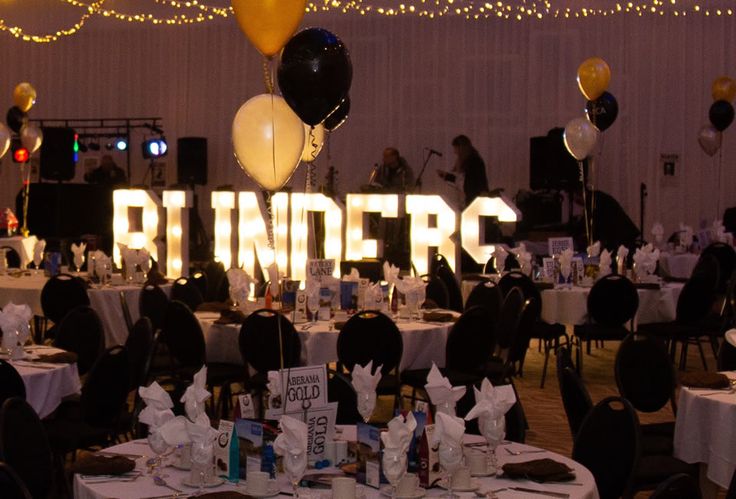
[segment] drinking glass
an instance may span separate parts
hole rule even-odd
[[[443,497],[447,499],[456,499],[459,497],[453,493],[453,488],[452,477],[454,472],[462,466],[463,462],[463,452],[461,443],[447,442],[441,442],[439,446],[439,462],[441,467],[445,474],[445,480],[447,492]]]
[[[299,499],[298,485],[307,467],[307,455],[305,450],[297,449],[289,449],[283,457],[284,461],[283,466],[285,474],[292,486],[294,499]]]
[[[163,456],[169,448],[168,444],[164,440],[159,431],[155,430],[150,430],[147,438],[149,446],[156,456],[147,462],[149,466],[149,474],[158,475],[158,469],[162,462]]]
[[[376,403],[376,391],[371,391],[373,392],[358,393],[357,396],[358,397],[357,406],[359,414],[362,416],[365,423],[368,423],[374,411]]]
[[[214,455],[213,441],[207,441],[203,442],[193,442],[191,451],[192,461],[192,469],[194,473],[199,475],[199,481],[197,495],[201,495],[213,471]]]
[[[309,311],[312,315],[312,322],[316,324],[318,314],[319,306],[319,296],[317,295],[315,296],[309,296],[307,302],[307,306]]]
[[[407,469],[407,454],[402,449],[392,448],[384,448],[382,458],[383,471],[384,475],[391,485],[391,498],[396,499],[397,488],[398,484],[406,473]]]
[[[497,464],[496,455],[496,449],[503,441],[505,437],[505,417],[501,417],[497,419],[479,418],[479,429],[489,446],[490,459],[492,467],[496,468]]]

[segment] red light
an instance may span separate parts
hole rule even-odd
[[[28,150],[22,147],[14,151],[14,161],[20,163],[24,163],[28,161],[30,156]]]

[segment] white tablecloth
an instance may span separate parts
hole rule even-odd
[[[140,316],[139,309],[139,299],[142,287],[131,285],[97,287],[88,289],[91,307],[99,314],[105,333],[105,344],[108,348],[117,345],[124,344],[128,336],[128,331],[123,315],[119,292],[124,292],[132,320],[136,321]],[[37,274],[33,273],[29,276],[13,277],[6,275],[0,276],[0,309],[10,302],[18,304],[27,304],[35,315],[43,316],[41,304],[41,290],[48,279],[41,273]],[[171,285],[165,285],[161,287],[168,295],[171,291]]]
[[[107,498],[128,499],[140,499],[157,497],[173,493],[173,491],[154,484],[152,478],[146,474],[145,459],[154,455],[144,441],[135,441],[109,448],[105,452],[112,452],[145,456],[137,459],[137,469],[144,473],[140,478],[132,482],[111,482],[100,484],[91,484],[74,475],[74,499],[103,499]],[[546,457],[566,464],[573,469],[576,475],[574,482],[581,485],[549,484],[540,484],[526,480],[513,481],[492,477],[479,479],[481,491],[495,490],[507,487],[521,487],[569,494],[571,499],[595,499],[599,497],[593,477],[587,469],[570,459],[551,452],[527,454],[512,456],[502,450],[504,446],[514,450],[538,450],[533,447],[520,444],[510,444],[499,447],[498,457],[499,465],[509,462],[517,462]],[[188,494],[197,490],[185,486],[180,482],[188,476],[188,472],[169,467],[165,468],[166,480],[168,484]],[[326,489],[300,489],[300,496],[307,499],[330,498],[330,491]],[[497,493],[498,499],[544,497],[525,492],[506,490]],[[244,483],[234,484],[227,482],[206,492],[227,491],[237,491],[245,494]],[[376,490],[370,487],[363,487],[366,499],[387,499]],[[341,438],[348,440],[355,440],[355,427],[344,427]],[[427,497],[439,497],[446,493],[443,489],[434,488],[428,490]],[[279,476],[279,484],[283,492],[292,490],[283,476]],[[481,440],[479,436],[466,435],[465,442],[476,442]],[[476,496],[472,493],[456,493],[463,499],[470,499]],[[282,499],[291,498],[291,492],[277,496]]]
[[[677,254],[663,253],[660,256],[659,263],[665,273],[676,278],[689,278],[699,259],[699,255],[688,253]]]
[[[586,322],[587,314],[587,298],[590,292],[590,288],[574,287],[570,289],[548,289],[542,291],[542,319],[550,323],[557,323],[569,325],[578,325]],[[638,289],[639,305],[636,319],[637,323],[642,324],[675,320],[677,300],[683,286],[680,282],[664,284],[660,289]]]
[[[452,323],[442,324],[419,322],[411,322],[400,320],[397,324],[402,334],[403,352],[400,370],[430,368],[433,360],[440,367],[444,367],[445,355],[445,346]],[[220,314],[197,313],[205,336],[207,355],[207,361],[242,364],[238,343],[238,337],[241,326],[237,324],[223,325],[213,323]],[[319,322],[305,331],[300,323],[295,326],[302,343],[302,363],[307,366],[337,362],[337,340],[339,331],[329,329],[329,322]]]
[[[692,389],[682,388],[679,395],[674,440],[674,456],[688,463],[704,463],[707,467],[707,478],[712,482],[727,489],[736,466],[736,394],[728,392],[718,393],[714,390]],[[736,377],[736,373],[728,372],[727,375],[732,378]]]
[[[80,393],[81,385],[76,364],[58,364],[53,368],[44,363],[42,367],[32,367],[33,362],[25,361],[9,361],[21,376],[25,385],[27,401],[41,418],[48,416],[58,407],[64,397]],[[48,354],[61,351],[57,349],[45,348],[33,351],[37,353]]]
[[[35,236],[24,237],[20,236],[15,236],[11,237],[4,237],[0,238],[0,247],[8,246],[17,252],[20,258],[21,268],[26,268],[33,258],[33,250],[38,240]]]

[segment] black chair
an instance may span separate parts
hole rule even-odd
[[[701,253],[700,258],[701,260],[712,256],[718,264],[718,279],[716,289],[719,294],[725,294],[728,286],[729,280],[736,269],[736,252],[733,247],[728,244],[721,242],[715,242],[706,247]]]
[[[4,402],[0,410],[0,459],[13,468],[34,498],[44,498],[49,497],[54,485],[54,463],[53,456],[46,433],[42,424],[33,408],[23,398],[10,398]]]
[[[465,310],[475,306],[482,306],[486,307],[492,320],[496,321],[499,316],[504,296],[502,294],[499,287],[493,281],[483,281],[475,285],[468,297],[465,304]]]
[[[206,302],[225,302],[229,297],[229,285],[224,265],[220,262],[211,260],[204,266],[204,273],[207,278],[207,293],[204,297]]]
[[[560,324],[554,324],[543,321],[541,317],[542,298],[539,290],[533,281],[526,275],[519,271],[511,271],[502,277],[498,284],[501,291],[504,296],[514,287],[519,288],[522,292],[525,299],[535,300],[538,304],[539,314],[534,321],[531,333],[531,338],[539,340],[540,348],[544,347],[545,360],[544,360],[542,376],[540,382],[540,388],[544,387],[549,360],[549,356],[551,352],[555,352],[560,346],[560,338],[564,338],[564,343],[568,345],[569,341],[564,325]],[[521,367],[523,370],[523,363]]]
[[[3,493],[3,497],[6,499],[33,499],[30,492],[22,480],[8,464],[0,462],[0,489]]]
[[[133,327],[133,323],[131,315],[126,296],[124,291],[120,291],[119,294],[120,302],[124,320],[128,331],[129,335]]]
[[[76,353],[78,357],[77,366],[80,375],[85,375],[97,360],[104,349],[104,330],[101,322],[96,312],[90,306],[80,306],[69,312],[63,319],[58,327],[58,331],[54,340],[53,345],[58,348]]]
[[[556,366],[560,393],[571,434],[574,440],[583,421],[593,407],[593,404],[589,393],[583,381],[578,374],[572,362],[570,351],[568,347],[560,347],[557,352]]]
[[[636,410],[647,413],[654,413],[664,408],[667,404],[671,405],[673,412],[676,412],[675,391],[677,380],[673,365],[661,341],[651,337],[630,334],[621,343],[615,359],[615,377],[620,395],[628,400]],[[642,435],[642,454],[647,455],[666,455],[671,456],[673,451],[674,421],[661,423],[641,425]]]
[[[13,248],[9,246],[1,246],[0,249],[6,249],[6,262],[8,268],[14,268],[19,269],[21,266],[21,261],[20,256],[17,251]]]
[[[698,499],[702,498],[699,486],[697,481],[687,474],[676,474],[659,484],[650,497],[650,499]]]
[[[128,351],[130,363],[130,389],[134,390],[143,385],[147,385],[147,375],[153,347],[153,330],[151,322],[147,317],[141,317],[136,322],[132,328],[125,345]]]
[[[179,277],[174,283],[172,287],[172,293],[171,298],[186,304],[193,312],[196,308],[204,302],[204,298],[198,287],[193,280],[185,277]]]
[[[463,302],[461,289],[456,276],[450,267],[445,257],[437,253],[431,264],[430,276],[439,278],[445,285],[448,292],[449,306],[448,308],[460,313],[463,311]]]
[[[364,366],[372,360],[374,369],[382,366],[382,376],[377,388],[377,395],[390,395],[394,397],[396,407],[399,403],[399,390],[400,386],[399,367],[403,352],[403,339],[397,326],[389,317],[378,311],[360,311],[352,316],[341,329],[337,339],[338,373],[342,368],[351,373],[356,364]]]
[[[147,284],[142,288],[139,300],[139,310],[141,316],[149,318],[155,331],[162,329],[164,322],[166,310],[169,300],[165,292],[159,286],[151,284]]]
[[[437,277],[423,276],[423,278],[427,284],[426,288],[425,303],[429,303],[434,306],[431,308],[436,308],[449,309],[449,293],[444,281]]]
[[[207,274],[201,271],[196,271],[188,278],[189,282],[194,285],[200,293],[202,297],[203,301],[205,301],[208,294],[209,287],[208,278]]]
[[[627,497],[630,491],[633,472],[637,465],[640,448],[640,435],[636,413],[628,401],[619,397],[607,397],[594,406],[582,422],[574,440],[572,458],[587,468],[594,475],[600,499],[617,499],[623,496]]]
[[[357,406],[357,395],[349,378],[341,373],[331,373],[328,380],[328,402],[338,402],[336,420],[336,424],[354,425],[363,422],[363,418],[358,411]]]
[[[719,347],[717,359],[717,371],[731,371],[736,370],[736,347],[729,342],[728,340],[724,338]]]
[[[591,340],[598,340],[603,341],[607,340],[622,341],[630,331],[625,325],[632,321],[637,311],[639,303],[638,293],[632,282],[622,275],[610,274],[598,280],[590,291],[587,301],[588,323],[574,326],[574,342],[576,346],[576,364],[579,373],[582,377],[583,364],[582,343],[587,342],[587,353],[590,354]]]
[[[70,401],[62,404],[57,410],[54,418],[45,420],[44,425],[52,448],[59,457],[76,450],[97,446],[105,447],[113,443],[120,428],[120,422],[126,405],[130,387],[129,358],[126,348],[121,345],[106,350],[90,370],[78,401]]]
[[[46,336],[53,338],[57,330],[57,326],[66,315],[73,309],[77,307],[90,304],[90,302],[85,282],[80,278],[66,274],[60,274],[49,279],[44,285],[41,292],[41,304],[44,317],[54,323],[54,327],[50,328],[46,331]]]
[[[4,401],[10,398],[17,397],[25,400],[26,396],[26,392],[25,385],[20,375],[12,365],[6,361],[0,359],[0,407]]]
[[[513,324],[513,329],[510,335],[503,333],[498,334],[497,354],[492,361],[486,364],[486,368],[482,374],[496,383],[512,383],[512,377],[520,373],[528,348],[535,321],[539,317],[538,304],[534,299],[527,299],[522,304],[516,320]],[[515,293],[520,293],[516,288],[507,296],[507,300],[513,299]],[[499,332],[504,330],[504,321],[500,321]]]
[[[736,499],[736,471],[734,471],[726,494],[725,499]]]

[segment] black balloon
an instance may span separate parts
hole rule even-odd
[[[19,107],[13,105],[8,111],[6,117],[6,121],[10,129],[15,132],[19,134],[21,128],[27,120],[27,113],[23,112]]]
[[[331,132],[338,128],[347,120],[350,110],[350,98],[348,95],[342,102],[324,121],[323,125],[325,129]]]
[[[734,108],[729,102],[722,100],[718,100],[712,104],[709,113],[709,118],[714,127],[719,131],[723,131],[734,121]]]
[[[618,114],[618,104],[614,96],[608,92],[604,92],[598,99],[591,101],[587,101],[586,108],[586,113],[588,120],[602,132],[610,127],[616,119]]]
[[[308,28],[295,35],[285,46],[278,69],[278,83],[285,100],[305,124],[313,126],[323,122],[340,104],[347,97],[352,78],[352,67],[348,51],[338,37],[323,28]]]

